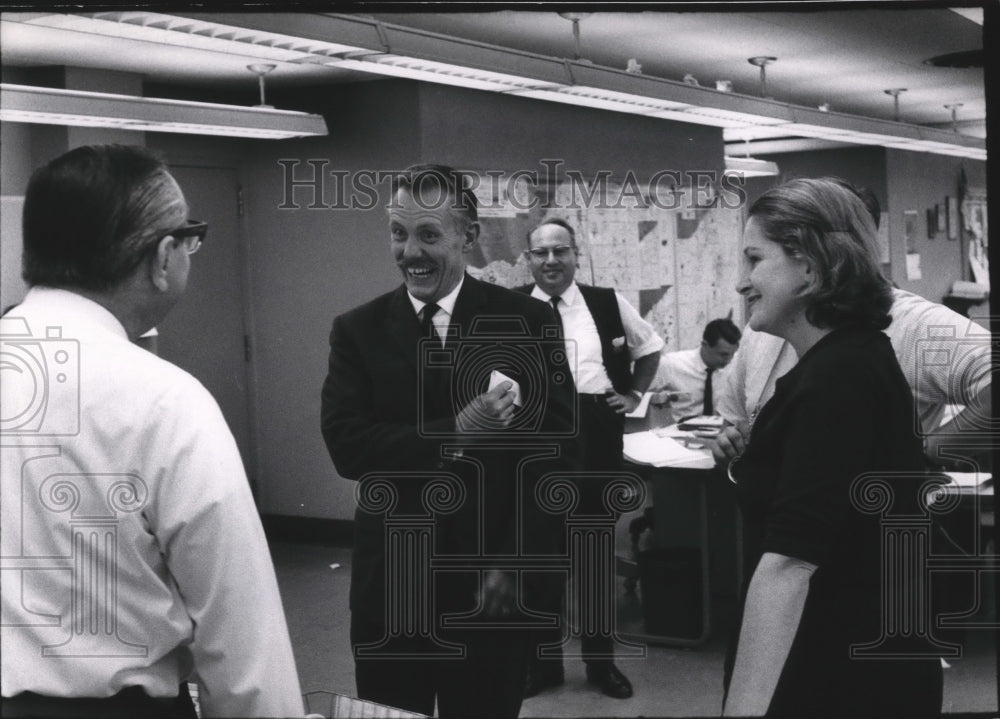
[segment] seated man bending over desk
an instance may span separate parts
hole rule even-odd
[[[653,391],[661,394],[653,398],[654,404],[666,404],[668,399],[662,395],[668,394],[671,412],[675,420],[694,415],[716,415],[713,388],[717,388],[723,379],[723,370],[733,359],[741,341],[741,332],[729,318],[714,319],[706,325],[700,347],[695,349],[661,353],[659,366],[652,383]]]

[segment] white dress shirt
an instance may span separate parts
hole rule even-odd
[[[650,386],[651,390],[666,388],[688,394],[669,405],[671,413],[676,420],[689,416],[702,414],[704,406],[704,392],[708,366],[702,360],[700,349],[695,349],[661,353],[659,365],[655,376]],[[713,385],[713,405],[718,387],[725,381],[726,367],[713,372],[712,379]]]
[[[558,307],[562,320],[567,351],[567,358],[578,392],[584,394],[602,394],[613,387],[604,366],[601,340],[595,322],[577,285],[574,281],[560,296]],[[655,330],[621,294],[615,292],[616,298],[632,360],[660,351],[664,343]],[[552,297],[535,284],[531,296],[549,303]]]
[[[437,335],[444,345],[447,332],[447,328],[451,322],[451,318],[454,313],[454,308],[459,293],[464,283],[464,274],[458,284],[453,290],[436,302],[439,308],[431,320]],[[423,309],[428,303],[418,299],[408,292],[406,293],[419,320]]]
[[[971,320],[941,305],[905,291],[893,289],[892,321],[886,331],[908,384],[913,392],[918,416],[914,423],[926,436],[939,426],[949,404],[964,405],[991,384],[990,333]],[[713,386],[717,411],[733,423],[752,422],[773,394],[775,382],[797,363],[798,359],[790,344],[773,335],[754,331],[748,327],[729,369],[727,381]]]
[[[4,358],[15,361],[4,370],[2,449],[0,453],[2,512],[0,567],[2,571],[2,696],[29,691],[53,697],[105,697],[136,685],[154,697],[175,697],[182,680],[197,680],[202,716],[301,716],[304,712],[292,650],[270,555],[236,444],[214,399],[193,376],[128,341],[123,325],[103,307],[73,292],[35,287],[2,321]]]

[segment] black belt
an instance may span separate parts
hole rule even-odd
[[[606,404],[606,399],[608,395],[603,393],[602,394],[598,394],[578,393],[578,397],[583,401],[589,401],[595,403],[601,403]]]
[[[53,697],[27,692],[10,697],[3,697],[0,703],[0,717],[41,717],[57,719],[131,719],[138,717],[153,719],[196,719],[196,712],[186,685],[181,683],[179,696],[170,698],[150,697],[142,687],[129,687],[112,696],[103,698],[83,697]]]

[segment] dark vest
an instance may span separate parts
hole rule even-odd
[[[598,330],[602,348],[602,362],[616,392],[623,394],[628,393],[632,387],[631,357],[614,289],[589,286],[576,283]],[[515,290],[530,295],[535,285],[529,284],[515,288]],[[616,337],[624,340],[621,347],[616,348],[612,342]]]

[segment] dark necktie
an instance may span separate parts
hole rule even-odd
[[[440,340],[433,323],[433,318],[441,308],[435,303],[429,303],[422,309],[421,328],[422,337],[434,337]]]
[[[556,320],[560,331],[560,336],[564,336],[564,329],[563,322],[558,305],[561,300],[561,296],[553,296],[549,299],[555,313]]]
[[[428,362],[428,352],[429,348],[425,345],[419,360],[421,371],[421,375],[418,381],[422,384],[421,391],[423,395],[423,419],[437,419],[447,415],[450,408],[449,394],[447,390],[448,382],[448,370],[439,363]],[[422,340],[433,337],[437,342],[434,347],[441,348],[440,340],[433,323],[433,318],[441,308],[436,303],[429,303],[422,309],[420,318]]]
[[[706,377],[704,391],[703,411],[702,412],[703,415],[714,415],[713,398],[712,375],[715,370],[709,367],[706,371]]]

